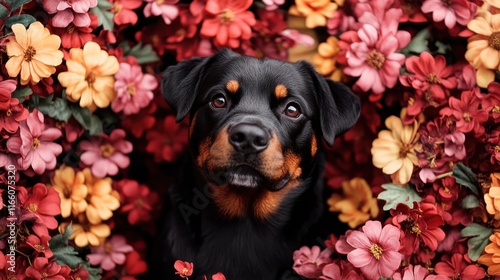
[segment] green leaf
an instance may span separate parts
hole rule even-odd
[[[57,98],[53,101],[53,93],[46,98],[42,98],[36,95],[31,98],[30,108],[36,108],[43,113],[57,120],[67,122],[72,114],[71,110],[66,99],[61,98]]]
[[[102,25],[105,30],[109,30],[112,31],[114,26],[114,22],[113,19],[114,15],[113,13],[109,11],[113,6],[109,1],[105,0],[98,0],[98,3],[96,7],[90,9],[90,11],[98,16],[99,24]]]
[[[431,37],[430,30],[426,28],[416,34],[408,45],[404,48],[399,51],[401,53],[408,57],[414,54],[420,54],[420,53],[425,51],[429,51],[428,44],[429,38]]]
[[[387,211],[391,209],[395,209],[399,203],[403,203],[407,205],[411,208],[413,207],[413,202],[420,202],[421,198],[415,190],[408,185],[403,186],[395,184],[383,184],[382,186],[385,190],[378,195],[378,199],[387,201],[383,207],[383,211]]]
[[[453,177],[455,177],[457,183],[466,187],[470,189],[474,194],[479,195],[479,183],[476,176],[472,171],[472,170],[463,164],[461,163],[457,163],[453,168]]]
[[[10,17],[6,20],[5,25],[8,29],[11,29],[12,25],[18,23],[22,24],[27,28],[28,28],[30,24],[36,21],[36,19],[32,16],[28,14],[20,14],[22,15],[17,15]]]
[[[468,255],[471,260],[476,261],[480,256],[484,250],[488,243],[490,243],[489,238],[493,231],[491,228],[487,228],[480,225],[476,223],[470,223],[466,228],[462,229],[461,234],[462,237],[472,237],[467,241],[468,249]]]
[[[72,231],[71,223],[66,229],[64,233],[54,236],[49,242],[49,246],[53,253],[56,258],[56,263],[60,265],[67,265],[71,268],[74,269],[78,267],[78,265],[84,262],[81,257],[78,256],[78,252],[73,247],[69,245],[69,237]]]
[[[9,10],[4,6],[0,3],[0,19],[5,19],[9,13]]]
[[[6,0],[6,2],[10,5],[11,9],[11,11],[15,11],[16,10],[23,5],[31,1],[32,0]]]
[[[25,99],[25,97],[30,95],[33,93],[30,87],[23,87],[25,88],[20,88],[15,91],[11,94],[11,97],[16,98],[22,103]]]
[[[103,128],[101,120],[97,116],[92,114],[87,108],[82,108],[77,105],[72,105],[71,108],[72,114],[75,119],[87,130],[88,130],[91,135],[101,135],[103,131]]]
[[[470,209],[475,208],[479,206],[479,201],[477,197],[475,195],[469,194],[462,200],[462,207],[465,209]]]
[[[130,56],[128,55],[134,56],[137,60],[139,64],[146,64],[156,62],[160,59],[159,58],[156,53],[151,46],[152,45],[143,45],[139,43],[126,52],[125,51],[125,56]]]
[[[86,263],[85,263],[81,266],[89,272],[89,280],[99,280],[103,277],[100,276],[100,268],[92,267],[90,266]]]

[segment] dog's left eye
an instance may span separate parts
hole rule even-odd
[[[293,102],[287,104],[286,108],[284,112],[286,116],[293,118],[297,118],[301,115],[301,111],[300,107],[297,103]]]
[[[227,106],[227,102],[225,97],[221,94],[218,94],[212,99],[211,104],[214,108],[223,108]]]

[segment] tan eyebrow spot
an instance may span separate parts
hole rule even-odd
[[[226,88],[230,93],[234,93],[233,94],[237,92],[239,88],[239,84],[238,81],[234,80],[229,80],[226,85]]]
[[[280,84],[275,87],[275,95],[277,99],[281,99],[286,97],[288,92],[287,88],[284,85]]]

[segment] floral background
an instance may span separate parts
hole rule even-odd
[[[0,244],[0,279],[139,279],[147,273],[148,242],[155,234],[166,191],[178,168],[176,161],[187,145],[186,122],[177,124],[160,91],[161,73],[168,66],[195,56],[208,56],[224,46],[246,55],[292,61],[308,58],[322,75],[350,85],[363,101],[360,122],[327,149],[326,185],[332,192],[325,204],[345,225],[318,244],[298,249],[290,259],[295,261],[289,272],[310,279],[483,279],[500,274],[500,85],[497,81],[500,64],[500,0],[294,0],[194,0],[0,0]],[[188,278],[197,267],[188,260],[179,260],[173,265],[178,272],[166,278]],[[222,271],[206,279],[225,279]]]

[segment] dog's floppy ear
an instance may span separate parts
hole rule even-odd
[[[326,79],[318,74],[310,64],[304,61],[301,61],[297,63],[301,69],[305,70],[312,79],[315,89],[315,96],[319,109],[320,121],[323,138],[329,146],[333,145],[335,137],[340,135],[352,127],[358,119],[360,114],[360,100],[348,87],[341,83]]]

